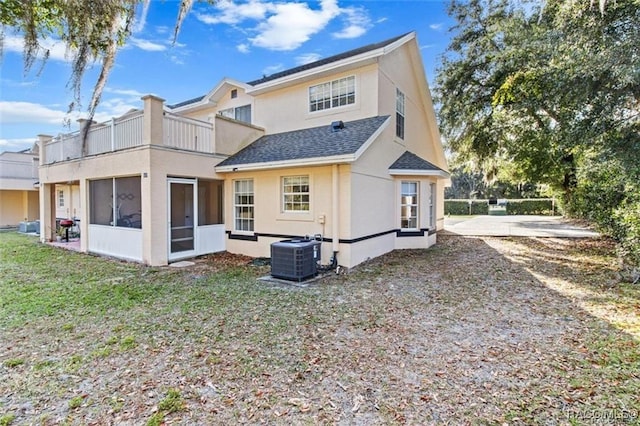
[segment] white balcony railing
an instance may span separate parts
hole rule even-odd
[[[213,126],[211,123],[193,119],[165,113],[163,123],[164,145],[184,150],[187,150],[210,153],[214,153],[214,139]]]
[[[19,179],[38,179],[38,162],[29,158],[28,161],[24,161],[0,159],[0,179],[4,178]]]
[[[58,136],[44,144],[43,164],[49,164],[76,159],[140,146],[144,145],[144,113],[141,111],[123,118],[113,119],[109,122],[92,125],[88,133],[85,150],[83,154],[82,140],[80,131]],[[162,145],[184,150],[214,153],[214,138],[213,127],[211,123],[165,113],[162,118]]]

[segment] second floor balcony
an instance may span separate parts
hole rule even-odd
[[[144,111],[134,111],[104,123],[90,123],[80,120],[80,130],[55,137],[39,136],[41,143],[40,165],[46,165],[75,160],[87,157],[149,145],[156,145],[184,151],[190,151],[202,153],[230,155],[240,148],[247,140],[252,141],[263,135],[264,129],[217,115],[212,122],[204,121],[178,115],[164,110],[163,100],[154,96],[144,96]],[[84,126],[90,126],[83,141]]]

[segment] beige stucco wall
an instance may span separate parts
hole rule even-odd
[[[405,140],[395,137],[395,130],[393,136],[394,140],[415,154],[431,162],[444,170],[448,169],[442,148],[435,114],[427,81],[423,73],[415,70],[422,70],[422,62],[414,39],[380,59],[380,86],[379,109],[381,115],[391,115],[392,119],[391,128],[395,129],[396,123],[396,87],[405,94]]]
[[[231,155],[246,147],[265,134],[263,129],[253,126],[248,126],[237,121],[228,119],[220,116],[216,116],[214,122],[214,128],[216,153],[226,155]]]
[[[16,226],[23,221],[34,221],[39,218],[38,203],[38,190],[27,191],[19,190],[0,190],[0,227]]]
[[[329,77],[317,78],[297,84],[293,86],[275,90],[256,96],[255,105],[255,124],[265,128],[268,134],[278,133],[293,130],[327,125],[336,120],[348,121],[377,115],[378,76],[375,65],[369,65],[359,68],[334,74]],[[309,87],[352,75],[355,76],[356,94],[355,104],[316,112],[309,112]]]
[[[321,234],[330,238],[333,232],[332,209],[332,171],[330,165],[321,167],[298,168],[249,172],[228,173],[225,183],[225,219],[226,229],[234,234],[243,234],[234,230],[234,211],[233,188],[235,180],[246,179],[254,179],[254,194],[255,216],[254,231],[258,233],[279,235],[279,237],[259,237],[257,242],[236,240],[232,239],[227,240],[227,250],[234,253],[242,253],[257,257],[268,257],[270,253],[270,244],[274,241],[279,241],[289,236],[303,237],[307,235]],[[310,185],[310,208],[309,212],[291,213],[283,213],[282,208],[281,180],[284,176],[309,175]],[[331,252],[330,245],[326,242],[323,246],[323,259],[327,259]],[[244,233],[249,236],[254,233]]]

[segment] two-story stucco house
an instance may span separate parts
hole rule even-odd
[[[257,257],[269,256],[271,242],[314,235],[322,240],[322,261],[327,264],[335,257],[336,263],[348,268],[395,249],[425,248],[435,243],[435,232],[443,227],[443,192],[449,175],[415,33],[410,33],[246,83],[224,78],[205,96],[168,106],[160,97],[144,96],[144,108],[103,124],[92,124],[83,147],[78,133],[54,139],[41,135],[41,235],[43,240],[51,236],[55,217],[55,184],[70,183],[78,188],[81,217],[81,250],[162,266],[175,260],[225,250]]]

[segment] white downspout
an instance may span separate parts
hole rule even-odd
[[[334,256],[339,250],[339,228],[340,224],[339,211],[339,165],[335,164],[332,167],[332,198],[333,196],[332,205],[332,249]]]

